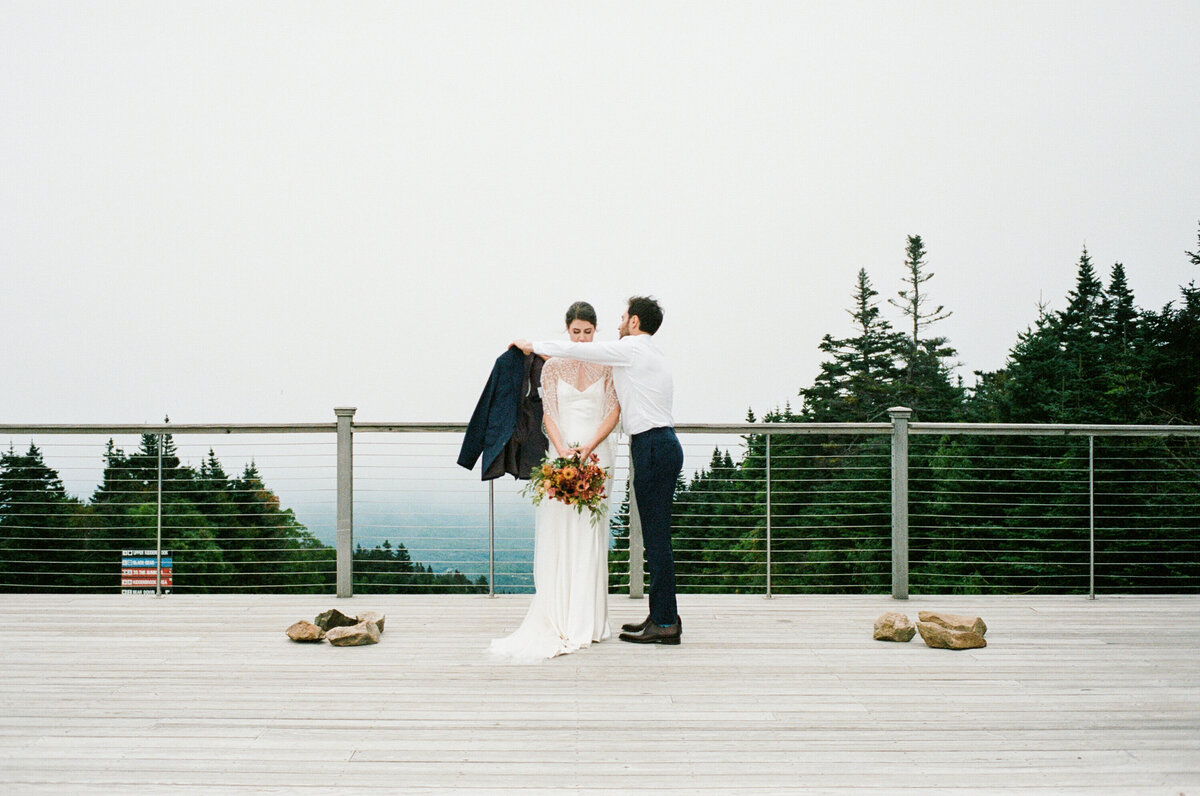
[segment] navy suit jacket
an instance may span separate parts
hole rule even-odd
[[[518,348],[509,348],[497,359],[468,425],[457,462],[462,467],[471,470],[482,455],[482,480],[492,480],[507,472],[520,479],[528,479],[530,472],[544,457],[548,442],[541,430],[542,408],[540,393],[540,372],[543,361],[535,355],[526,356]]]

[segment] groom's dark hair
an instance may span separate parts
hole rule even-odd
[[[663,318],[663,311],[657,300],[652,297],[635,296],[628,299],[628,314],[631,318],[635,316],[639,318],[639,328],[652,335],[660,328]]]

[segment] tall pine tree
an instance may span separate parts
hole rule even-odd
[[[889,299],[889,303],[899,308],[912,325],[902,350],[904,362],[897,402],[914,410],[914,420],[954,420],[959,414],[963,396],[963,390],[952,382],[952,366],[947,361],[956,354],[946,337],[926,334],[926,330],[934,324],[951,316],[942,304],[931,308],[928,293],[922,287],[935,275],[926,268],[926,251],[920,235],[907,237],[904,281],[908,287],[899,291],[899,299]]]
[[[894,331],[890,323],[881,316],[874,288],[865,269],[859,269],[853,297],[853,307],[848,311],[853,320],[855,334],[851,337],[835,338],[826,333],[818,348],[828,356],[812,386],[800,391],[803,401],[802,415],[807,419],[818,421],[871,421],[885,417],[887,408],[894,404],[900,372],[899,361],[902,357],[905,344],[903,335]]]

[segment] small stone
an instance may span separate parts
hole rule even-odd
[[[332,609],[318,615],[313,622],[323,630],[328,631],[334,628],[344,626],[352,626],[357,624],[357,619],[346,616],[336,609]]]
[[[356,618],[356,623],[367,622],[371,622],[376,625],[380,633],[384,632],[384,628],[386,616],[378,612],[370,611],[358,614]]]
[[[905,614],[897,612],[887,612],[878,617],[874,624],[874,639],[883,641],[906,642],[910,641],[916,633],[916,627]]]
[[[918,615],[919,621],[936,624],[949,629],[975,633],[981,636],[986,634],[987,626],[980,617],[967,616],[925,611],[920,611]]]
[[[291,640],[298,642],[318,642],[325,638],[325,632],[315,624],[302,620],[287,628],[286,633]]]
[[[954,649],[955,650],[987,647],[987,643],[983,636],[972,631],[951,629],[935,623],[921,621],[917,622],[917,628],[926,645],[932,648]]]
[[[326,638],[333,646],[353,646],[373,644],[378,643],[380,636],[380,632],[377,625],[372,622],[362,622],[349,626],[340,626],[327,631]]]

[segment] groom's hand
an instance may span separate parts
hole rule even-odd
[[[515,347],[520,349],[526,355],[533,353],[533,345],[530,341],[523,339],[517,339],[510,343],[510,347]]]

